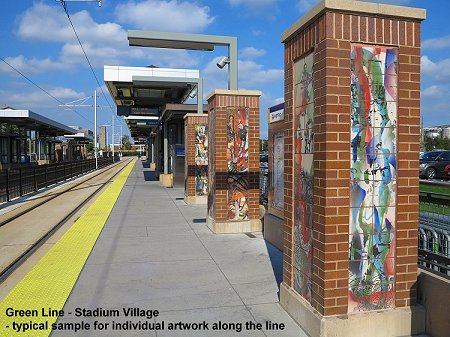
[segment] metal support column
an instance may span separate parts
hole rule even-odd
[[[203,80],[201,77],[197,85],[197,112],[201,114],[202,112],[203,114]]]
[[[164,136],[163,157],[164,155],[164,174],[168,174],[169,155],[168,142],[168,127],[167,122],[164,122],[163,128]]]
[[[153,142],[153,138],[150,134],[149,139],[149,147],[148,151],[149,153],[149,157],[148,159],[150,163],[153,163],[154,161],[154,151],[153,144],[154,140]]]
[[[229,74],[229,78],[228,89],[231,90],[238,90],[238,56],[237,37],[231,37],[229,38],[233,41],[229,44],[229,53],[228,57],[229,61],[228,68]]]

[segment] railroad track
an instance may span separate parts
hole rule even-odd
[[[12,210],[9,212],[2,215],[1,214],[1,218],[9,213],[14,213],[13,215],[6,218],[0,221],[0,227],[1,227],[14,220],[22,216],[27,213],[31,210],[40,206],[58,197],[63,194],[73,190],[86,182],[91,180],[108,171],[116,167],[121,162],[117,162],[116,164],[109,165],[106,169],[102,169],[97,173],[89,177],[78,182],[72,183],[69,187],[55,193],[50,193],[42,197],[42,201],[36,203],[30,202],[30,207],[25,207],[17,212],[15,213],[16,209]]]
[[[58,198],[64,196],[69,192],[74,192],[76,188],[86,183],[115,168],[119,168],[114,174],[110,176],[103,182],[99,183],[97,187],[84,198],[77,206],[73,208],[59,221],[48,229],[46,229],[44,234],[42,235],[27,248],[24,250],[4,268],[0,272],[0,284],[4,282],[10,274],[16,270],[21,265],[40,247],[85,205],[106,185],[122,171],[130,161],[126,160],[127,161],[122,161],[115,165],[112,165],[105,170],[86,179],[81,182],[74,185],[63,191],[57,193],[48,198],[21,211],[9,218],[1,222],[0,227],[11,223],[26,215],[36,211],[39,216],[39,211],[38,207],[53,201],[58,205]]]

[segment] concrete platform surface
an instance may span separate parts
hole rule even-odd
[[[187,205],[184,201],[184,189],[164,189],[157,180],[151,181],[144,174],[142,164],[138,161],[129,177],[109,218],[63,310],[72,314],[58,319],[59,323],[93,322],[108,324],[107,328],[87,331],[53,331],[52,336],[295,336],[308,336],[278,304],[278,294],[282,268],[282,256],[280,251],[263,240],[261,233],[243,234],[213,234],[206,224],[206,205]],[[119,309],[120,315],[115,317],[74,317],[75,308],[95,309]],[[164,330],[137,329],[119,330],[112,329],[113,321],[123,323],[129,321],[129,325],[140,323],[153,323],[155,328],[164,324]],[[123,308],[135,308],[160,311],[158,317],[124,317]],[[186,329],[183,323],[203,323]],[[175,330],[170,328],[170,323],[180,323]],[[261,330],[254,326],[261,322]]]

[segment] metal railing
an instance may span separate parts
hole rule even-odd
[[[95,159],[88,159],[84,160],[31,166],[23,166],[18,168],[4,169],[0,171],[0,203],[10,201],[18,197],[37,191],[41,189],[83,174],[95,170]],[[113,163],[113,157],[106,158],[98,158],[98,169]],[[114,161],[118,161],[117,157]]]
[[[419,229],[418,265],[422,267],[437,272],[442,275],[450,277],[450,195],[442,193],[426,192],[420,192],[420,198]]]

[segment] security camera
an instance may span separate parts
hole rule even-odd
[[[190,98],[195,98],[197,94],[197,90],[198,89],[194,88],[189,95]]]
[[[219,59],[219,61],[215,64],[221,69],[223,69],[225,65],[230,63],[230,62],[229,58],[228,58],[224,56]]]

